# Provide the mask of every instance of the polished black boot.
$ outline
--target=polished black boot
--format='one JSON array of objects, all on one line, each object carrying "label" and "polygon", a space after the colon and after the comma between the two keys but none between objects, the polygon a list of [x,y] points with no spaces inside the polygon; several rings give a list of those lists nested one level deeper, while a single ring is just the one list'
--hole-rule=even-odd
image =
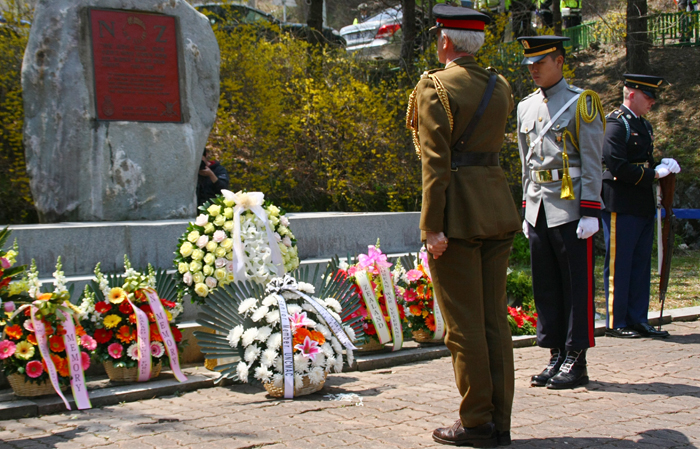
[{"label": "polished black boot", "polygon": [[565,358],[565,354],[564,350],[558,348],[550,349],[551,356],[550,361],[546,368],[539,374],[532,376],[531,381],[531,386],[543,387],[548,384],[546,383],[559,372],[561,366],[564,362]]},{"label": "polished black boot", "polygon": [[586,353],[586,349],[574,351],[568,351],[566,358],[558,373],[547,382],[546,386],[550,389],[570,389],[578,386],[587,384],[590,380],[587,374]]}]

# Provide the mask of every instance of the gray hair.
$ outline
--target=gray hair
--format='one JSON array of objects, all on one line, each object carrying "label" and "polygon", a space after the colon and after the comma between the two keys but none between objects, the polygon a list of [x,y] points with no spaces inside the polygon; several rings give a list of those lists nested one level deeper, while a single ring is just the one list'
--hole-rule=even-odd
[{"label": "gray hair", "polygon": [[452,42],[456,52],[465,52],[474,55],[476,54],[484,43],[485,36],[484,32],[454,29],[442,29],[441,32],[445,36]]}]

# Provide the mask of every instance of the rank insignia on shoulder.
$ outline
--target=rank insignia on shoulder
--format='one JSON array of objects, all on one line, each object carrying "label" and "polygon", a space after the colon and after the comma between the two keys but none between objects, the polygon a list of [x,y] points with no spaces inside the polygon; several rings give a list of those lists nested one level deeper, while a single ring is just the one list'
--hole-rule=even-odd
[{"label": "rank insignia on shoulder", "polygon": [[626,114],[626,117],[627,119],[631,119],[632,118],[630,114]]}]

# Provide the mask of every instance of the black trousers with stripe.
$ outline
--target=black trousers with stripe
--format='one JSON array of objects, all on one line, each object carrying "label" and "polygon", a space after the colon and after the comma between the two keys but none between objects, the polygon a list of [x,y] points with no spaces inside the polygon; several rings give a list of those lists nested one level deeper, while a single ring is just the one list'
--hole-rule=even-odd
[{"label": "black trousers with stripe", "polygon": [[607,328],[622,328],[641,323],[649,323],[647,319],[650,295],[651,261],[654,229],[654,216],[640,217],[627,214],[620,214],[603,211],[602,216],[606,248],[606,255],[604,273],[607,310]]},{"label": "black trousers with stripe", "polygon": [[537,342],[540,347],[549,348],[561,348],[568,351],[584,349],[595,346],[594,333],[594,266],[593,237],[583,240],[576,236],[578,220],[550,228],[547,225],[544,207],[539,210],[536,226],[529,225],[529,236],[533,282],[533,290],[538,317],[537,330]]}]

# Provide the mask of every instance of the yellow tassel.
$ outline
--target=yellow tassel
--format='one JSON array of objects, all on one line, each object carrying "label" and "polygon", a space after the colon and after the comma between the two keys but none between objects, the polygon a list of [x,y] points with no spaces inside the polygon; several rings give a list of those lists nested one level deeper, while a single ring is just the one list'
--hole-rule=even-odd
[{"label": "yellow tassel", "polygon": [[572,179],[569,172],[569,164],[568,155],[565,148],[567,143],[564,143],[563,164],[563,172],[561,190],[561,199],[570,200],[574,200],[575,198],[573,184]]}]

